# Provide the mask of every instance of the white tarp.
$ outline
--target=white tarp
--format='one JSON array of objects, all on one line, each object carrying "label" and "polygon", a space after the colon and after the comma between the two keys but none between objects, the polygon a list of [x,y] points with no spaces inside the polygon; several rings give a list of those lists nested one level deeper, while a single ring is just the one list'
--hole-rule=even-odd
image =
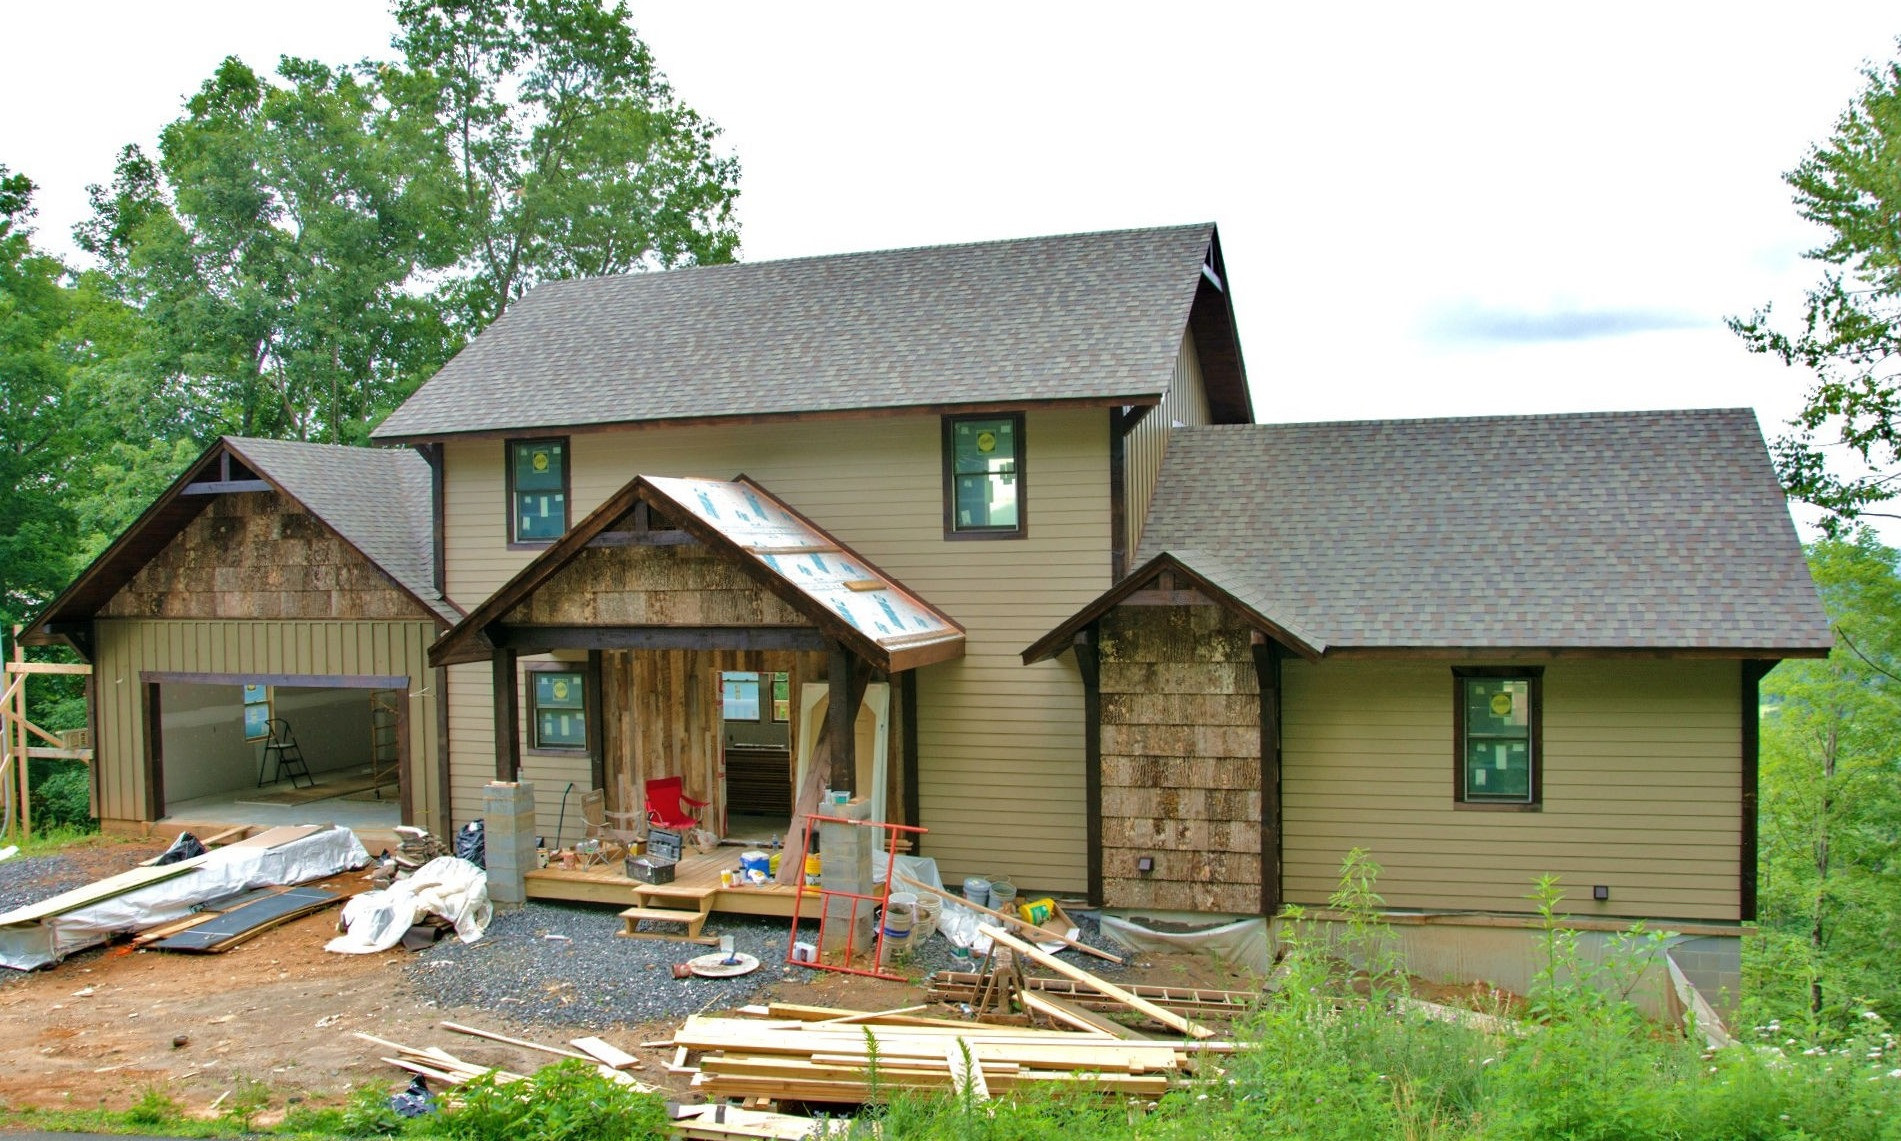
[{"label": "white tarp", "polygon": [[[1257,917],[1177,932],[1150,929],[1133,919],[1104,913],[1099,920],[1104,935],[1131,950],[1161,952],[1185,951],[1212,954],[1222,961],[1265,975],[1273,967],[1267,919]],[[1144,918],[1171,922],[1208,923],[1206,915],[1145,913]]]},{"label": "white tarp", "polygon": [[433,913],[450,920],[463,943],[479,941],[492,916],[484,871],[469,861],[446,855],[426,864],[386,889],[362,893],[345,903],[342,918],[347,933],[330,940],[325,949],[332,952],[365,954],[379,952],[397,945],[409,928]]},{"label": "white tarp", "polygon": [[187,916],[208,901],[260,887],[293,885],[327,877],[366,864],[368,853],[350,830],[333,826],[270,847],[245,843],[219,848],[191,860],[189,872],[36,921],[0,927],[0,966],[28,970],[50,965],[79,950]]}]

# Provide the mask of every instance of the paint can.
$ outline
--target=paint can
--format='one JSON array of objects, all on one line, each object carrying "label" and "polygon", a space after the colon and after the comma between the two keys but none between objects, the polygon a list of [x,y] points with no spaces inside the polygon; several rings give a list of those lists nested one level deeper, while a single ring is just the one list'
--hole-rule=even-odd
[{"label": "paint can", "polygon": [[991,881],[982,877],[972,876],[963,880],[962,893],[965,899],[980,906],[988,906],[990,897]]},{"label": "paint can", "polygon": [[730,889],[735,886],[735,874],[733,870],[729,869],[722,869],[720,875],[722,888]]},{"label": "paint can", "polygon": [[819,886],[821,881],[822,863],[821,854],[814,852],[805,857],[803,872],[804,883],[809,886]]},{"label": "paint can", "polygon": [[990,887],[990,909],[1008,914],[1014,910],[1016,893],[1016,887],[1007,880],[994,879]]},{"label": "paint can", "polygon": [[936,931],[942,905],[941,897],[933,894],[921,893],[917,897],[916,920],[913,930],[912,937],[914,945],[928,939]]}]

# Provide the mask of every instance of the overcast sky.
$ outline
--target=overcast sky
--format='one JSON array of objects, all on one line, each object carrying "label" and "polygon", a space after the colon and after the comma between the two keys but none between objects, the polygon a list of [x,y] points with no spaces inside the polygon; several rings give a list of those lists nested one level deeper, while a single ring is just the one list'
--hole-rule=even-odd
[{"label": "overcast sky", "polygon": [[[1212,219],[1219,224],[1259,419],[1290,420],[1725,405],[1755,406],[1772,435],[1800,403],[1803,377],[1745,352],[1721,322],[1774,299],[1789,317],[1817,271],[1800,257],[1817,235],[1794,215],[1780,175],[1829,130],[1861,85],[1861,65],[1891,56],[1901,11],[1878,4],[1317,5],[768,3],[634,3],[635,22],[685,100],[719,124],[744,167],[739,211],[747,260]],[[39,182],[42,240],[57,247],[85,209],[84,184],[108,180],[117,147],[150,140],[227,52],[266,68],[286,51],[334,62],[387,55],[393,24],[381,0],[312,3],[91,0],[17,7],[5,21],[13,46],[0,76],[0,162]]]}]

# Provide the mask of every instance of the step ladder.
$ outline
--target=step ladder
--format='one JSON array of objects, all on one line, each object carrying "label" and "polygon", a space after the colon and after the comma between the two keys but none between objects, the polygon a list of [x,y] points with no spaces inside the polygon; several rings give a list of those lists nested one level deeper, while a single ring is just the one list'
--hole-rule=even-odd
[{"label": "step ladder", "polygon": [[[619,913],[625,928],[616,934],[622,937],[690,942],[716,946],[719,938],[701,934],[710,912],[716,888],[642,884],[633,887],[636,905]],[[677,934],[637,930],[641,921],[679,924],[684,927],[684,934]]]},{"label": "step ladder", "polygon": [[[280,718],[273,718],[267,721],[268,737],[261,756],[258,786],[277,782],[289,775],[294,788],[314,788],[316,784],[287,721]],[[272,774],[266,781],[266,772]]]}]

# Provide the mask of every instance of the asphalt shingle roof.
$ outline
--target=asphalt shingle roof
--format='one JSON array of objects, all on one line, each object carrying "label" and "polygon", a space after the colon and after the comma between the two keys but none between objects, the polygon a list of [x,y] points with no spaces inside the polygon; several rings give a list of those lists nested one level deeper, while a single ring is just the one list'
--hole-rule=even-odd
[{"label": "asphalt shingle roof", "polygon": [[379,440],[428,438],[448,434],[704,417],[1159,395],[1168,383],[1214,230],[1201,224],[716,266],[546,283],[521,298],[375,430]]},{"label": "asphalt shingle roof", "polygon": [[409,448],[369,448],[227,436],[225,441],[260,473],[271,479],[451,625],[463,616],[435,589],[430,467],[422,457]]},{"label": "asphalt shingle roof", "polygon": [[1167,553],[1319,648],[1361,647],[1827,649],[1831,634],[1754,416],[1748,408],[1707,410],[1182,428],[1173,431],[1136,563]]}]

